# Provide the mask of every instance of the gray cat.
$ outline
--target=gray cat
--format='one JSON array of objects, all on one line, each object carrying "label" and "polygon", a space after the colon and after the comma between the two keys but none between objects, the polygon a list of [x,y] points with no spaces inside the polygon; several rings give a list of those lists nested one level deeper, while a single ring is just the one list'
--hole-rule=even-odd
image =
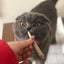
[{"label": "gray cat", "polygon": [[49,47],[50,44],[55,37],[56,28],[57,18],[57,14],[56,10],[55,5],[57,1],[58,0],[48,0],[44,2],[42,2],[34,8],[29,12],[27,12],[21,15],[16,18],[16,21],[13,26],[14,30],[14,34],[15,40],[16,40],[20,41],[25,40],[29,38],[27,32],[27,31],[31,31],[29,32],[33,35],[35,35],[35,39],[38,43],[38,45],[43,53],[44,53],[45,57],[43,60],[41,57],[39,57],[35,50],[32,52],[32,54],[29,64],[32,64],[33,59],[36,63],[37,64],[44,64],[46,59]]}]

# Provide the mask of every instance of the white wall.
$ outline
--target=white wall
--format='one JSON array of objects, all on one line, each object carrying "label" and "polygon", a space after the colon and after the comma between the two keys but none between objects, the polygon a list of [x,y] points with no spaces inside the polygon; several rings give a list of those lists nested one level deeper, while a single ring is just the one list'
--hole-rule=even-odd
[{"label": "white wall", "polygon": [[[42,1],[44,0],[2,0],[2,7],[3,21],[6,22],[11,22],[16,21],[14,19],[19,15],[25,12],[28,12],[29,11],[35,6]],[[64,4],[64,0],[59,0],[56,7],[57,7],[58,13],[58,15],[62,16],[63,17],[64,17],[64,13],[63,15],[64,11],[64,6],[63,8]]]},{"label": "white wall", "polygon": [[64,0],[58,0],[58,2],[56,6],[57,10],[59,16],[64,17]]},{"label": "white wall", "polygon": [[2,11],[3,15],[3,20],[6,22],[13,22],[16,17],[21,14],[25,12],[28,12],[36,5],[41,1],[43,0],[38,1],[40,0],[3,0],[2,3],[3,3],[2,6],[3,10],[2,8],[3,13]]},{"label": "white wall", "polygon": [[1,17],[0,20],[0,39],[2,39],[2,35],[3,29],[3,23]]}]

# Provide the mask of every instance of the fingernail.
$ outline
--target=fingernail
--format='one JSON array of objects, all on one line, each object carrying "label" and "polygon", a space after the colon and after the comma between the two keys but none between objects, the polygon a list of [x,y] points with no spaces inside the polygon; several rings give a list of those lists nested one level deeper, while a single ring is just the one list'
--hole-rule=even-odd
[{"label": "fingernail", "polygon": [[35,38],[34,34],[31,38],[33,41]]}]

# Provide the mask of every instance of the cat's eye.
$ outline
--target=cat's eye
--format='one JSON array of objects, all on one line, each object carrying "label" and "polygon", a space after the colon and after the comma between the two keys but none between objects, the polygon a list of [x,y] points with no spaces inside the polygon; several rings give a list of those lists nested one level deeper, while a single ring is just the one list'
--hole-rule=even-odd
[{"label": "cat's eye", "polygon": [[35,26],[40,27],[41,24],[40,23],[36,23]]},{"label": "cat's eye", "polygon": [[25,22],[21,22],[21,26],[24,26],[25,28],[26,24]]}]

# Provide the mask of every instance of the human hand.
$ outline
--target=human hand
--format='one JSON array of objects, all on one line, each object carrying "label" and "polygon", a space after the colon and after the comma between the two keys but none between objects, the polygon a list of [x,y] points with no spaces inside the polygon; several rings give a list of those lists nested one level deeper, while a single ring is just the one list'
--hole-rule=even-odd
[{"label": "human hand", "polygon": [[31,56],[31,53],[34,48],[32,44],[34,41],[34,37],[33,35],[30,39],[23,41],[15,41],[6,43],[11,47],[12,51],[13,50],[17,57],[18,61],[24,61],[23,64],[28,64],[28,62],[27,58]]}]

